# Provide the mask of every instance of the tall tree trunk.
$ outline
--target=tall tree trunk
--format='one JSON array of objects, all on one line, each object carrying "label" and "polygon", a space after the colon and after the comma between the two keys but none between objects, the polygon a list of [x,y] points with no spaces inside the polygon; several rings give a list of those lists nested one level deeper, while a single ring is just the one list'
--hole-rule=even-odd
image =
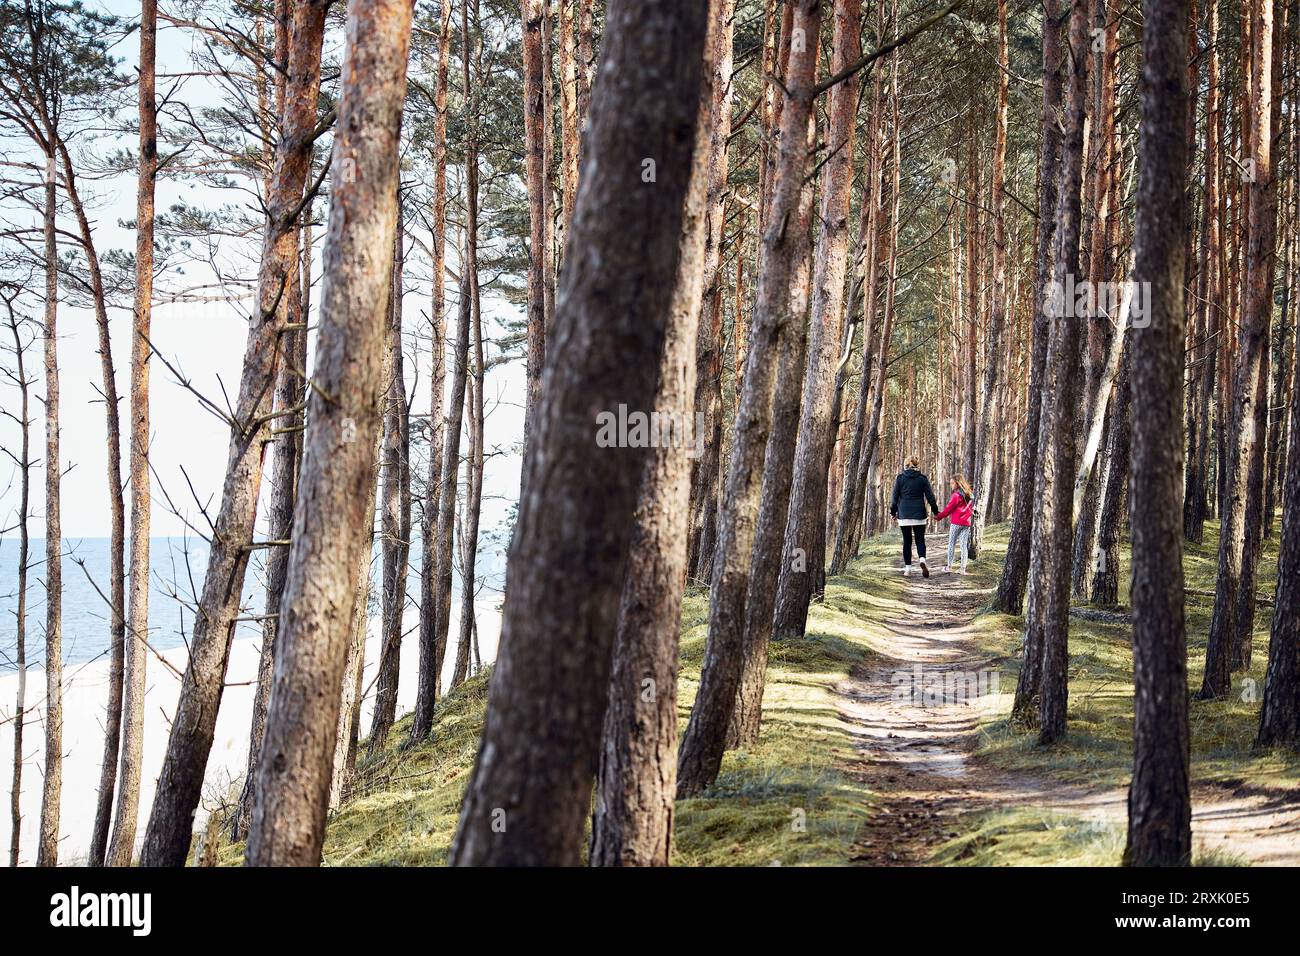
[{"label": "tall tree trunk", "polygon": [[[271,497],[267,514],[269,540],[286,542],[291,531],[293,505],[300,454],[300,431],[303,425],[298,408],[305,396],[306,330],[301,267],[290,271],[285,294],[287,301],[287,327],[282,342],[284,350],[276,380],[272,408],[277,418],[271,430],[272,456]],[[265,569],[266,582],[258,676],[254,694],[247,768],[239,802],[230,822],[231,839],[238,842],[246,836],[257,756],[263,734],[273,666],[278,607],[283,591],[287,554],[286,547],[273,547],[268,550]],[[275,0],[274,63],[280,67],[275,74],[275,100],[273,112],[263,109],[278,120],[283,113],[289,36],[288,0]],[[295,239],[298,263],[302,261],[301,225]],[[310,218],[310,208],[303,211],[303,221]],[[265,86],[259,82],[259,96]],[[265,131],[268,140],[275,134]]]},{"label": "tall tree trunk", "polygon": [[104,748],[94,821],[88,855],[90,865],[99,867],[104,861],[114,800],[121,729],[126,620],[125,599],[125,540],[124,498],[121,468],[119,406],[104,283],[91,225],[78,191],[72,158],[65,144],[59,141],[58,150],[63,168],[67,197],[78,224],[79,236],[87,264],[91,299],[95,316],[101,368],[101,385],[106,417],[107,472],[110,526],[109,557],[110,654],[108,695],[104,728]]},{"label": "tall tree trunk", "polygon": [[[773,402],[772,423],[764,455],[763,474],[744,613],[745,623],[742,645],[742,664],[735,702],[726,732],[727,749],[754,745],[758,740],[769,643],[772,635],[774,604],[783,562],[790,559],[806,574],[807,557],[785,555],[782,542],[788,519],[806,359],[810,264],[810,224],[813,202],[811,180],[804,185],[793,228],[802,243],[799,262],[792,277],[789,310],[791,324],[781,341]],[[810,155],[816,140],[815,118],[809,122],[806,142]]]},{"label": "tall tree trunk", "polygon": [[13,339],[16,368],[16,381],[20,395],[19,413],[20,419],[19,495],[17,521],[19,537],[18,560],[16,571],[17,591],[15,599],[15,643],[16,691],[13,721],[13,761],[10,803],[11,835],[9,854],[9,867],[18,867],[21,841],[21,801],[24,727],[26,712],[26,597],[30,547],[29,523],[30,511],[30,476],[32,464],[30,450],[30,385],[25,366],[26,343],[22,341],[19,318],[11,300],[6,300]]},{"label": "tall tree trunk", "polygon": [[880,224],[883,208],[881,203],[882,167],[879,138],[882,84],[879,71],[875,72],[868,130],[867,152],[862,205],[863,227],[865,234],[857,267],[862,287],[863,317],[862,356],[852,436],[847,454],[846,471],[834,529],[832,554],[829,569],[831,574],[842,573],[851,556],[852,525],[862,506],[863,484],[866,477],[861,468],[873,376],[872,371],[876,306],[876,285],[879,272],[879,244]]},{"label": "tall tree trunk", "polygon": [[[1062,300],[1058,315],[1053,316],[1046,366],[1039,438],[1039,499],[1036,504],[1025,642],[1027,663],[1031,644],[1040,648],[1039,703],[1039,741],[1045,745],[1056,742],[1065,736],[1068,692],[1068,641],[1073,489],[1071,479],[1075,466],[1077,411],[1081,381],[1079,323]],[[1089,45],[1087,0],[1073,0],[1069,24],[1070,43],[1068,105],[1062,142],[1056,232],[1054,290],[1077,278],[1079,266],[1082,173]]]},{"label": "tall tree trunk", "polygon": [[[807,361],[788,515],[772,629],[778,638],[803,633],[815,583],[825,565],[827,493],[831,451],[838,422],[831,419],[835,395],[834,380],[844,318],[844,294],[847,264],[855,121],[860,82],[857,74],[830,90],[827,142],[831,155],[823,167],[817,257],[813,275],[813,293]],[[834,7],[832,73],[837,73],[860,57],[861,0],[838,0]],[[802,567],[797,567],[796,554],[803,554]]]},{"label": "tall tree trunk", "polygon": [[1275,279],[1277,227],[1277,164],[1273,158],[1273,144],[1279,137],[1282,84],[1281,65],[1284,46],[1282,28],[1285,19],[1270,2],[1254,13],[1255,21],[1252,33],[1258,102],[1252,141],[1255,145],[1254,174],[1248,186],[1250,227],[1247,271],[1248,313],[1256,313],[1263,332],[1260,343],[1259,367],[1253,400],[1253,441],[1248,472],[1244,541],[1236,632],[1232,635],[1232,669],[1245,670],[1251,663],[1256,605],[1256,586],[1264,536],[1264,505],[1269,426],[1269,385],[1270,345]]},{"label": "tall tree trunk", "polygon": [[[1150,323],[1132,331],[1133,378],[1151,389],[1132,425],[1132,483],[1155,501],[1176,501],[1183,485],[1184,271],[1186,250],[1187,110],[1187,13],[1185,5],[1171,0],[1144,0],[1142,114],[1139,144],[1139,175],[1135,235],[1135,281],[1150,284]],[[1133,537],[1134,769],[1128,797],[1128,836],[1123,863],[1135,866],[1188,864],[1191,856],[1190,756],[1184,610],[1181,515],[1173,508],[1135,506],[1131,516]]]},{"label": "tall tree trunk", "polygon": [[374,707],[369,737],[369,753],[374,754],[383,748],[396,717],[409,545],[409,424],[405,385],[402,331],[402,278],[404,266],[401,199],[399,195],[398,210],[388,302],[388,355],[385,362],[387,392],[384,403],[383,473],[380,505],[382,572],[381,644]]},{"label": "tall tree trunk", "polygon": [[[700,425],[703,454],[692,462],[691,479],[688,568],[697,579],[706,579],[711,569],[712,544],[717,506],[716,488],[721,459],[723,435],[722,379],[723,365],[723,245],[728,184],[728,142],[732,129],[734,0],[723,0],[717,15],[725,26],[715,32],[718,49],[712,53],[712,67],[717,74],[710,80],[712,100],[709,122],[709,146],[702,271],[702,301],[696,345],[695,395],[692,405]],[[743,261],[743,215],[737,226],[735,252],[738,268]]]},{"label": "tall tree trunk", "polygon": [[434,102],[435,112],[433,154],[434,166],[431,283],[431,345],[432,359],[429,424],[430,432],[426,485],[421,528],[421,592],[419,626],[419,672],[416,705],[411,730],[412,741],[423,739],[430,731],[440,684],[440,674],[435,664],[437,657],[436,598],[438,549],[435,535],[441,503],[444,444],[448,440],[443,417],[446,351],[445,293],[447,114],[447,100],[452,8],[451,0],[441,0],[438,49],[439,53]]},{"label": "tall tree trunk", "polygon": [[1000,389],[999,377],[1004,363],[1002,340],[1006,317],[1007,284],[1006,271],[1006,234],[1003,193],[1007,131],[1008,87],[1007,0],[998,0],[999,33],[997,114],[992,175],[992,213],[994,222],[993,249],[992,303],[986,349],[974,474],[972,476],[974,497],[977,502],[970,532],[977,554],[981,547],[984,519],[990,508],[994,466],[994,428],[998,414]]},{"label": "tall tree trunk", "polygon": [[1197,329],[1205,340],[1200,350],[1188,356],[1199,363],[1194,379],[1196,391],[1194,421],[1197,431],[1188,437],[1191,443],[1184,496],[1184,534],[1188,541],[1201,544],[1206,516],[1209,466],[1211,403],[1215,383],[1216,359],[1219,349],[1220,277],[1216,268],[1220,254],[1220,230],[1218,165],[1220,111],[1219,100],[1218,0],[1209,0],[1207,15],[1208,81],[1207,85],[1204,159],[1204,203],[1202,213],[1199,271],[1200,292],[1197,303]]},{"label": "tall tree trunk", "polygon": [[234,414],[226,473],[185,674],[141,854],[143,866],[182,866],[187,858],[194,816],[213,739],[246,568],[251,551],[265,445],[269,436],[271,394],[284,344],[290,270],[297,270],[296,231],[316,133],[321,49],[327,1],[304,0],[294,6],[285,103],[264,232],[262,258]]},{"label": "tall tree trunk", "polygon": [[147,658],[150,555],[151,481],[149,473],[151,324],[154,259],[153,255],[157,140],[155,80],[157,0],[142,0],[138,72],[139,152],[137,184],[135,287],[131,357],[130,410],[131,421],[130,458],[131,505],[128,634],[125,644],[120,760],[114,825],[104,859],[105,865],[128,866],[133,858],[138,818],[142,765]]},{"label": "tall tree trunk", "polygon": [[56,867],[58,859],[63,750],[62,733],[62,620],[60,490],[61,486],[59,376],[57,341],[58,293],[58,260],[56,230],[56,159],[52,132],[48,135],[51,146],[46,159],[43,226],[45,265],[44,337],[45,413],[45,455],[42,463],[45,477],[45,580],[46,602],[45,629],[45,675],[46,679],[44,768],[37,864],[43,867]]},{"label": "tall tree trunk", "polygon": [[473,81],[471,77],[471,56],[468,52],[462,61],[464,89],[473,91],[468,98],[470,117],[469,141],[466,152],[467,178],[467,209],[466,254],[463,266],[469,277],[470,311],[474,356],[474,373],[467,398],[469,419],[468,428],[470,447],[466,462],[466,494],[461,546],[462,586],[457,654],[450,687],[455,688],[468,677],[475,629],[476,566],[484,461],[484,357],[481,317],[481,297],[478,278],[478,230],[479,184],[478,174],[479,96],[475,82],[481,73],[481,40],[471,46],[467,10],[463,8],[462,25],[462,41],[466,52],[472,50]]},{"label": "tall tree trunk", "polygon": [[604,71],[593,95],[586,166],[570,230],[552,340],[556,344],[534,421],[538,454],[532,455],[511,547],[499,649],[479,751],[450,857],[453,864],[576,864],[580,856],[610,678],[611,652],[637,495],[648,456],[642,448],[593,448],[594,413],[644,409],[653,398],[673,302],[686,197],[691,177],[708,20],[706,5],[652,0],[609,0],[602,58],[620,69]]},{"label": "tall tree trunk", "polygon": [[676,785],[678,645],[681,601],[686,571],[691,469],[689,442],[702,440],[687,423],[693,422],[697,352],[695,339],[700,329],[713,170],[717,144],[716,129],[719,84],[729,86],[734,8],[732,0],[710,0],[693,166],[681,228],[681,249],[654,408],[677,422],[683,441],[661,442],[651,451],[642,480],[620,604],[609,692],[601,739],[590,855],[592,866],[665,866],[669,864]]},{"label": "tall tree trunk", "polygon": [[477,277],[477,245],[476,228],[470,220],[470,254],[464,265],[471,277],[474,351],[474,375],[468,396],[470,448],[466,463],[466,485],[465,518],[462,529],[462,590],[456,662],[450,684],[453,689],[470,676],[471,649],[475,634],[476,563],[482,498],[484,456],[484,398],[485,372],[479,289]]},{"label": "tall tree trunk", "polygon": [[821,0],[794,0],[792,27],[808,44],[790,44],[771,208],[765,221],[759,279],[741,396],[736,415],[724,508],[718,531],[707,641],[699,688],[679,755],[678,796],[695,795],[713,783],[720,767],[741,677],[746,600],[757,525],[765,452],[772,423],[773,389],[783,339],[793,334],[789,324],[804,319],[792,313],[792,283],[807,236],[797,228],[807,154],[807,131],[813,103],[816,74],[815,38],[820,34]]},{"label": "tall tree trunk", "polygon": [[578,58],[576,25],[578,0],[559,0],[558,19],[560,36],[559,41],[558,79],[560,91],[560,104],[561,158],[560,163],[562,208],[560,217],[562,246],[567,246],[574,212],[579,173],[579,122],[577,96],[578,84]]},{"label": "tall tree trunk", "polygon": [[1276,208],[1276,182],[1272,167],[1274,6],[1264,0],[1252,0],[1249,12],[1252,48],[1250,78],[1250,143],[1253,173],[1245,184],[1248,239],[1243,314],[1239,330],[1237,363],[1234,371],[1231,421],[1229,425],[1225,492],[1222,512],[1217,584],[1200,699],[1222,698],[1229,693],[1232,664],[1241,661],[1253,626],[1255,569],[1262,511],[1262,420],[1266,421],[1267,387],[1267,348],[1272,302]]},{"label": "tall tree trunk", "polygon": [[545,108],[547,102],[544,92],[550,81],[548,66],[543,60],[542,30],[544,13],[542,0],[523,0],[522,12],[523,30],[523,70],[526,185],[529,203],[530,234],[527,303],[527,387],[524,423],[524,454],[527,455],[531,431],[530,421],[540,393],[542,371],[545,360],[545,333],[547,324],[546,261],[543,251],[550,243],[548,210],[546,200],[550,190],[548,162],[546,151],[546,128],[551,119]]},{"label": "tall tree trunk", "polygon": [[[1060,161],[1063,52],[1061,43],[1059,0],[1044,0],[1043,47],[1043,99],[1038,176],[1039,203],[1028,403],[1020,451],[1016,488],[1013,497],[1011,530],[1003,569],[992,605],[994,610],[1017,615],[1022,612],[1029,570],[1036,504],[1040,497],[1035,487],[1040,459],[1041,406],[1051,326],[1045,313],[1046,294],[1052,275],[1058,194],[1057,171]],[[1018,688],[1014,712],[1023,719],[1029,717],[1032,697],[1037,694],[1038,647],[1026,644],[1021,672],[1034,686],[1026,686],[1029,696],[1021,696]]]},{"label": "tall tree trunk", "polygon": [[331,206],[318,339],[299,493],[297,500],[272,694],[258,770],[246,860],[249,865],[318,865],[323,841],[348,639],[354,610],[357,568],[368,534],[365,513],[378,422],[390,267],[388,257],[374,252],[392,248],[398,215],[398,155],[412,11],[406,0],[351,0],[347,13],[348,44],[342,71],[338,132],[334,145]]}]

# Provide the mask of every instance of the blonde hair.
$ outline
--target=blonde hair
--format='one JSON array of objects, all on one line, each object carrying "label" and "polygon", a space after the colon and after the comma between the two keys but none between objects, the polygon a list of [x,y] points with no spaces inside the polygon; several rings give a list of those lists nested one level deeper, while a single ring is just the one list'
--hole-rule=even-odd
[{"label": "blonde hair", "polygon": [[905,463],[905,468],[917,469],[919,466],[919,462],[918,457],[914,454],[906,456]]},{"label": "blonde hair", "polygon": [[963,475],[959,473],[952,476],[952,481],[957,484],[960,491],[969,499],[973,497],[972,489],[968,481]]}]

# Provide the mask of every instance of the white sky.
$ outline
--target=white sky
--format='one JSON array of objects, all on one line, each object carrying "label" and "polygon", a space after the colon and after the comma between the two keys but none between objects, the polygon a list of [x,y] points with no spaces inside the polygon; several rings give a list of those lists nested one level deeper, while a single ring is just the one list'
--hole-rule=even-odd
[{"label": "white sky", "polygon": [[[102,380],[93,313],[62,303],[59,316],[59,341],[63,467],[62,518],[64,538],[100,537],[109,535],[104,412],[95,384]],[[152,367],[152,462],[156,473],[152,527],[155,536],[184,534],[184,522],[167,509],[158,482],[198,527],[204,526],[184,475],[213,514],[217,507],[228,447],[227,426],[208,413],[156,358]],[[223,389],[235,395],[247,328],[242,311],[223,303],[161,305],[154,308],[152,334],[156,347],[207,396],[220,402]],[[403,319],[407,333],[407,387],[417,386],[413,415],[428,412],[428,269],[419,251],[409,251]],[[119,227],[119,221],[135,219],[135,178],[131,173],[114,181],[81,184],[93,221],[96,245],[101,257],[111,249],[134,250],[135,232]],[[487,376],[487,448],[512,449],[522,436],[524,370],[521,361],[493,367]],[[482,532],[493,530],[517,496],[519,461],[514,453],[490,457],[485,476]],[[130,311],[120,309],[110,312],[113,352],[125,432],[130,369]],[[156,204],[160,211],[180,199],[198,207],[240,201],[240,195],[163,179],[158,183]],[[189,34],[163,26],[158,41],[158,72],[181,71],[189,68]],[[40,342],[28,354],[29,371],[38,377],[33,396],[32,457],[42,457],[44,445]],[[9,526],[17,513],[16,471],[6,457],[0,464],[0,525]],[[43,535],[43,473],[39,467],[32,472],[32,536]],[[497,334],[496,319],[511,316],[511,305],[486,297],[483,302],[485,339]],[[213,100],[214,89],[191,79],[183,96],[190,103]],[[138,7],[122,0],[101,0],[88,5],[132,17]],[[114,51],[128,70],[137,57],[134,33]],[[0,420],[0,443],[17,450],[17,425]],[[0,403],[17,412],[17,391],[6,383],[0,384]],[[448,306],[448,340],[454,339],[455,301]],[[318,228],[314,262],[319,271],[324,229]],[[125,474],[130,450],[124,433],[122,453]],[[76,231],[70,217],[59,226]],[[448,280],[448,293],[455,298],[455,282]],[[448,240],[449,256],[456,242],[454,234]],[[204,281],[190,270],[188,281]],[[455,171],[449,173],[449,188],[454,188]]]}]

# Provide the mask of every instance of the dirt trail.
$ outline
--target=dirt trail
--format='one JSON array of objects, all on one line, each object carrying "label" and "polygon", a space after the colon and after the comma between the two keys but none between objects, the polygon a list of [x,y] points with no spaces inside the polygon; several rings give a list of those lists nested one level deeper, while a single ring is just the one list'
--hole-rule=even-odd
[{"label": "dirt trail", "polygon": [[[872,666],[857,667],[835,687],[841,712],[852,727],[858,759],[852,770],[881,800],[856,850],[855,862],[880,866],[925,864],[936,846],[960,834],[960,818],[990,810],[1028,806],[1058,812],[1108,828],[1125,826],[1126,796],[1124,789],[1091,790],[1032,775],[1012,774],[985,765],[974,755],[978,719],[984,708],[1009,705],[1007,697],[975,697],[976,693],[1012,693],[1014,686],[994,687],[990,682],[999,664],[983,655],[972,635],[973,618],[990,593],[973,586],[971,579],[935,570],[928,580],[917,575],[907,580],[910,610],[885,620],[873,635]],[[1258,865],[1300,865],[1300,795],[1253,788],[1243,783],[1193,786],[1193,829],[1197,851],[1219,849]],[[882,565],[870,573],[899,574],[899,568]],[[928,697],[912,697],[914,687]]]}]

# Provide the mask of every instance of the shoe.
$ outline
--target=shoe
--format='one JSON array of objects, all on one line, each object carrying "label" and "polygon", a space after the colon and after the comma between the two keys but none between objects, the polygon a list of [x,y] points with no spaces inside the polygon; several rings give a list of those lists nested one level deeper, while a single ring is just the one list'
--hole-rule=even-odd
[{"label": "shoe", "polygon": [[904,577],[911,577],[912,566],[909,564],[904,566],[903,572]]},{"label": "shoe", "polygon": [[928,579],[930,576],[930,571],[925,558],[920,558],[920,565],[923,577]]}]

